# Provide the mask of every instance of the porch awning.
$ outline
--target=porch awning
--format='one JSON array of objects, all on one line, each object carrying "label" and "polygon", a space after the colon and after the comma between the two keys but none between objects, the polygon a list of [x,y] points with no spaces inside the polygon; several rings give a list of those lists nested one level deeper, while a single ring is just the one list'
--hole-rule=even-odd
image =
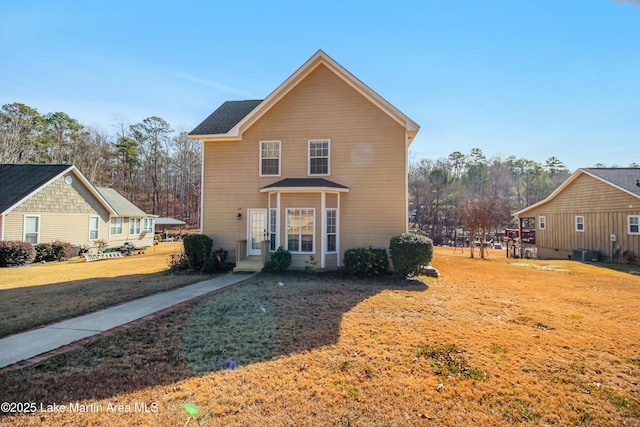
[{"label": "porch awning", "polygon": [[328,180],[323,178],[286,178],[264,187],[260,189],[260,192],[317,192],[321,191],[334,192],[339,192],[344,193],[349,192],[349,188],[345,186]]}]

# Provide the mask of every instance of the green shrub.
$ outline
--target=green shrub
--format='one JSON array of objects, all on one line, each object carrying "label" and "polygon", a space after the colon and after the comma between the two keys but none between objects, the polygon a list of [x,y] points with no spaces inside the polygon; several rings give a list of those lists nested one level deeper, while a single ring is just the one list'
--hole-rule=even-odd
[{"label": "green shrub", "polygon": [[35,249],[31,243],[20,241],[0,241],[0,267],[25,265],[33,262],[35,258]]},{"label": "green shrub", "polygon": [[184,245],[184,252],[187,258],[188,264],[190,267],[196,270],[201,270],[206,260],[211,257],[213,245],[213,240],[205,235],[202,234],[198,235],[191,235],[185,236],[183,243]]},{"label": "green shrub", "polygon": [[387,272],[389,264],[386,249],[375,249],[371,247],[367,248],[361,247],[346,250],[344,255],[343,272],[348,275],[354,277],[368,277],[380,275]]},{"label": "green shrub", "polygon": [[271,253],[269,262],[267,266],[267,269],[274,272],[283,272],[288,269],[291,264],[292,260],[291,254],[287,249],[286,251],[281,245],[277,250]]},{"label": "green shrub", "polygon": [[433,256],[433,243],[430,239],[420,234],[414,233],[403,233],[403,234],[392,238],[390,242],[390,253],[395,272],[404,277],[413,276],[420,274],[422,266],[429,264]]},{"label": "green shrub", "polygon": [[35,252],[35,262],[42,262],[65,261],[71,258],[72,252],[72,246],[70,242],[57,241],[50,243],[41,243],[34,246]]},{"label": "green shrub", "polygon": [[52,243],[52,254],[55,261],[65,261],[71,258],[72,253],[73,249],[71,243],[57,240]]},{"label": "green shrub", "polygon": [[205,261],[202,267],[202,272],[206,274],[212,274],[217,272],[221,272],[228,271],[229,267],[226,261],[228,256],[228,252],[222,248],[218,248],[212,252],[211,256]]},{"label": "green shrub", "polygon": [[50,243],[39,243],[34,246],[35,253],[35,257],[34,262],[50,262],[54,260],[52,246]]}]

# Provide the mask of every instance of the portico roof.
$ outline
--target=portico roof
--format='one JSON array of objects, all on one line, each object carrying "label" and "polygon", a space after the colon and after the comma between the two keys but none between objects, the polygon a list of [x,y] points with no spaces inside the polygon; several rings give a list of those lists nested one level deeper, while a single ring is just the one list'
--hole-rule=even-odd
[{"label": "portico roof", "polygon": [[334,192],[349,192],[349,188],[345,186],[328,180],[323,178],[286,178],[281,180],[260,189],[260,192],[319,192],[323,191]]}]

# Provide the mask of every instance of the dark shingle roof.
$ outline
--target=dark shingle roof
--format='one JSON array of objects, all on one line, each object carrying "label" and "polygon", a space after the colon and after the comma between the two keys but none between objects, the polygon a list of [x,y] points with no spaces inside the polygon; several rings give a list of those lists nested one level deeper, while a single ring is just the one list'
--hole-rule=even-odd
[{"label": "dark shingle roof", "polygon": [[71,167],[70,165],[39,165],[11,164],[0,164],[0,213],[4,212],[16,203],[58,175]]},{"label": "dark shingle roof", "polygon": [[328,180],[323,178],[286,178],[277,182],[264,187],[263,188],[268,188],[301,187],[320,187],[337,188],[348,189],[348,187]]},{"label": "dark shingle roof", "polygon": [[640,183],[640,168],[583,168],[582,170],[627,191],[636,195],[636,196],[640,197],[640,186],[636,185],[636,183]]},{"label": "dark shingle roof", "polygon": [[204,135],[225,134],[252,111],[263,100],[246,100],[244,101],[226,101],[199,125],[188,134],[192,135]]}]

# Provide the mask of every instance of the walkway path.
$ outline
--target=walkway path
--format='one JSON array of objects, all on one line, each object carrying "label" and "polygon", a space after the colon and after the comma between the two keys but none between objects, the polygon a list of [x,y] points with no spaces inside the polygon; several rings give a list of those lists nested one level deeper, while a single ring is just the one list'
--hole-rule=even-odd
[{"label": "walkway path", "polygon": [[142,298],[82,316],[57,323],[44,327],[13,335],[0,339],[0,369],[19,362],[26,361],[44,353],[63,347],[69,344],[101,333],[205,294],[227,287],[254,276],[254,274],[228,274],[191,285]]}]

